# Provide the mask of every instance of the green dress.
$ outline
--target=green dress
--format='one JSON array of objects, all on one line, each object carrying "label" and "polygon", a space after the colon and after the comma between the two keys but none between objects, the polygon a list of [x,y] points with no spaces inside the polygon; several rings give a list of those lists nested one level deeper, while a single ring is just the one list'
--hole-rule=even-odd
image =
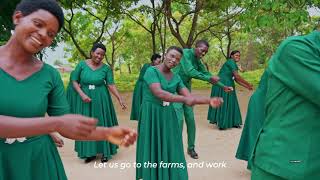
[{"label": "green dress", "polygon": [[217,123],[217,126],[222,129],[231,128],[235,126],[238,126],[242,124],[242,120],[240,110],[236,93],[234,80],[233,77],[233,73],[234,71],[238,71],[238,67],[236,63],[233,59],[228,59],[224,64],[220,70],[219,73],[220,81],[226,86],[230,86],[234,88],[234,91],[228,93],[224,92],[223,88],[221,88],[217,86],[212,86],[211,95],[211,97],[222,97],[224,102],[221,107],[217,108],[215,108],[209,107],[209,109],[207,118],[211,124],[216,123]]},{"label": "green dress", "polygon": [[143,77],[147,69],[148,68],[152,65],[148,64],[144,64],[140,72],[139,77],[135,85],[133,94],[132,103],[132,107],[131,111],[130,120],[138,120],[140,110],[142,102],[143,91]]},{"label": "green dress", "polygon": [[[107,65],[103,64],[99,69],[93,70],[89,67],[85,61],[81,61],[77,66],[74,71],[71,78],[72,81],[76,81],[79,83],[82,90],[87,96],[91,98],[91,103],[86,103],[82,101],[80,95],[77,95],[78,99],[74,101],[70,101],[74,98],[70,98],[70,93],[68,96],[70,106],[73,113],[80,114],[98,119],[97,126],[110,127],[117,126],[118,124],[116,115],[112,101],[107,85],[115,84],[114,83],[112,71]],[[109,159],[117,153],[117,146],[106,141],[75,141],[75,150],[78,154],[78,158],[85,158],[89,157],[94,156],[101,153],[105,157]],[[73,86],[70,83],[69,86]]]},{"label": "green dress", "polygon": [[281,44],[273,56],[269,63],[268,90],[266,94],[265,105],[265,110],[266,116],[261,130],[259,133],[253,153],[253,166],[256,166],[266,172],[280,177],[286,179],[296,179],[313,180],[320,179],[320,130],[320,95],[320,31],[315,31],[307,36],[298,36],[290,37]]},{"label": "green dress", "polygon": [[68,85],[66,90],[66,94],[67,100],[70,106],[70,110],[73,113],[77,114],[81,114],[81,112],[77,112],[77,110],[76,106],[71,106],[73,104],[78,104],[82,102],[82,100],[79,95],[74,88],[72,83],[72,79],[70,79],[74,76],[74,72],[73,70],[70,74],[69,84]]},{"label": "green dress", "polygon": [[[149,67],[144,76],[143,92],[144,92],[141,110],[139,118],[138,129],[139,134],[137,144],[137,155],[136,160],[137,164],[136,175],[136,179],[153,180],[187,180],[188,176],[186,163],[184,155],[182,137],[173,105],[170,103],[166,106],[163,105],[163,101],[153,95],[149,87],[150,84],[156,83],[160,83],[162,89],[171,93],[176,93],[181,88],[186,88],[178,75],[174,75],[171,80],[167,80],[159,70],[157,67]],[[156,166],[147,166],[151,164],[150,163]],[[138,165],[142,165],[139,169]]]},{"label": "green dress", "polygon": [[265,114],[264,110],[265,104],[265,96],[267,92],[267,90],[268,70],[266,69],[262,76],[258,87],[251,97],[249,101],[247,113],[243,131],[242,132],[241,137],[236,154],[236,158],[242,160],[248,161],[248,169],[251,169],[251,165],[249,160],[251,156],[252,152],[254,146],[259,132],[261,128],[265,118]]},{"label": "green dress", "polygon": [[[69,112],[69,107],[65,97],[63,84],[59,73],[52,67],[44,63],[41,69],[25,79],[19,81],[4,71],[0,67],[0,81],[1,85],[0,92],[0,113],[1,115],[25,118],[38,117],[44,117],[47,112],[49,116],[59,116]],[[26,137],[26,141],[21,142],[15,140],[12,144],[4,143],[8,140],[0,137],[0,180],[67,180],[63,166],[55,144],[49,135],[42,135],[40,136]]]}]

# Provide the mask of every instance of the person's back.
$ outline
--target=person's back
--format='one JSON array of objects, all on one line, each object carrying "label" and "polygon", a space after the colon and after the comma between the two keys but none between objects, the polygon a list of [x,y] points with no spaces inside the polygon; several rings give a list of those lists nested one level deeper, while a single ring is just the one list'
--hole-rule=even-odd
[{"label": "person's back", "polygon": [[315,179],[320,178],[320,153],[319,148],[320,130],[320,123],[319,119],[320,115],[320,87],[319,83],[320,65],[320,32],[314,32],[309,35],[289,38],[282,43],[273,57],[269,65],[270,71],[268,82],[268,90],[266,96],[266,118],[258,141],[256,147],[254,157],[254,164],[258,167],[268,172],[284,178],[306,179],[311,178]]}]

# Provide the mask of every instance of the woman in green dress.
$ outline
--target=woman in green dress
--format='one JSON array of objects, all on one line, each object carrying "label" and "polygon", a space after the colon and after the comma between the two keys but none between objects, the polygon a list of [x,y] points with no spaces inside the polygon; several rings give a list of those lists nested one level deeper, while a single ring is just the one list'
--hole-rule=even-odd
[{"label": "woman in green dress", "polygon": [[268,70],[266,69],[262,76],[258,87],[251,97],[249,101],[247,113],[243,131],[242,132],[241,137],[236,154],[236,158],[242,160],[248,161],[248,169],[251,169],[251,164],[249,160],[251,156],[258,134],[261,128],[265,118],[265,114],[264,110],[265,104],[265,96],[267,92],[267,86]]},{"label": "woman in green dress", "polygon": [[[118,123],[115,110],[113,104],[109,91],[114,94],[123,109],[127,108],[115,85],[111,68],[102,62],[105,55],[106,49],[104,45],[96,42],[93,46],[90,52],[91,58],[80,62],[75,69],[71,78],[73,87],[79,95],[80,100],[71,102],[69,102],[72,112],[80,114],[98,119],[98,126],[105,127],[109,127],[118,126]],[[78,154],[78,157],[84,159],[86,163],[87,163],[95,159],[97,154],[102,154],[101,162],[107,162],[110,158],[117,153],[118,146],[115,145],[106,141],[75,141],[75,150]]]},{"label": "woman in green dress", "polygon": [[150,64],[148,63],[144,64],[141,70],[140,71],[139,77],[135,85],[133,94],[132,103],[132,107],[131,111],[130,120],[138,120],[140,109],[141,108],[143,92],[142,91],[143,81],[143,77],[148,67],[157,65],[161,63],[161,56],[158,54],[153,54],[151,58],[151,62]]},{"label": "woman in green dress", "polygon": [[187,180],[188,178],[187,167],[184,155],[182,137],[178,123],[179,123],[174,109],[171,102],[181,102],[191,106],[197,104],[209,104],[213,107],[218,107],[222,102],[222,98],[209,98],[195,97],[189,93],[188,89],[184,85],[179,75],[174,74],[170,71],[179,63],[183,53],[182,49],[174,46],[172,46],[167,51],[162,64],[148,68],[144,76],[143,92],[144,90],[142,106],[139,118],[138,129],[139,135],[137,144],[136,171],[136,179],[157,180]]},{"label": "woman in green dress", "polygon": [[242,124],[242,120],[239,106],[235,89],[235,85],[234,80],[240,85],[250,90],[252,90],[253,87],[238,74],[238,67],[236,63],[240,61],[240,52],[236,50],[231,52],[230,57],[223,65],[219,72],[220,81],[227,86],[233,87],[234,91],[227,93],[220,88],[216,86],[212,86],[211,97],[215,96],[223,98],[224,102],[221,108],[217,109],[209,108],[208,114],[207,118],[211,124],[217,124],[218,128],[221,130],[234,127],[240,128]]},{"label": "woman in green dress", "polygon": [[[54,68],[37,59],[34,55],[42,49],[51,45],[52,41],[63,25],[63,13],[56,1],[50,0],[23,0],[17,6],[12,18],[15,25],[15,31],[6,44],[0,47],[0,130],[0,180],[67,180],[61,160],[52,138],[49,135],[49,133],[58,132],[65,137],[73,139],[93,139],[98,140],[103,139],[127,146],[133,143],[136,135],[134,131],[123,128],[96,128],[96,120],[78,115],[65,115],[69,109],[64,93],[63,83],[59,74]],[[46,112],[51,117],[45,116]]]}]

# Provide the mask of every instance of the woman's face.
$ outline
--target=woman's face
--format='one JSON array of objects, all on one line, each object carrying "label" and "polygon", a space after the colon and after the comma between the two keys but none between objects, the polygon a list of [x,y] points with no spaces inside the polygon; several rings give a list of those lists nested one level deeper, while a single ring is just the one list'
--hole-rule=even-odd
[{"label": "woman's face", "polygon": [[105,51],[103,49],[99,48],[95,49],[97,50],[91,52],[91,58],[94,63],[99,64],[103,59],[105,55]]},{"label": "woman's face", "polygon": [[153,62],[154,67],[155,66],[160,64],[161,62],[161,58],[156,58]]},{"label": "woman's face", "polygon": [[234,54],[230,57],[233,59],[237,62],[241,61],[240,60],[240,53],[238,52]]},{"label": "woman's face", "polygon": [[208,50],[208,47],[204,44],[200,44],[199,46],[195,48],[195,53],[198,58],[202,58],[203,57],[207,54]]},{"label": "woman's face", "polygon": [[50,46],[55,37],[58,32],[59,27],[59,23],[56,17],[49,12],[45,10],[40,9],[24,17],[20,11],[15,12],[13,16],[13,21],[15,25],[15,31],[13,35],[25,50],[30,53],[34,54],[40,51],[44,48]]},{"label": "woman's face", "polygon": [[170,51],[166,53],[164,60],[164,63],[167,68],[171,69],[178,65],[182,56],[182,54],[178,51],[174,49],[171,49]]}]

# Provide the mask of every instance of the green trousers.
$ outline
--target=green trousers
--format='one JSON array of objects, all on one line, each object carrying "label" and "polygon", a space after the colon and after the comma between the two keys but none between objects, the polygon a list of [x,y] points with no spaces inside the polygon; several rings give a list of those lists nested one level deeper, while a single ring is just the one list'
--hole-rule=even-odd
[{"label": "green trousers", "polygon": [[180,103],[174,103],[174,107],[179,121],[179,125],[182,133],[183,129],[183,119],[185,120],[187,128],[188,144],[188,150],[194,149],[195,145],[195,136],[196,132],[195,121],[194,116],[193,107]]}]

